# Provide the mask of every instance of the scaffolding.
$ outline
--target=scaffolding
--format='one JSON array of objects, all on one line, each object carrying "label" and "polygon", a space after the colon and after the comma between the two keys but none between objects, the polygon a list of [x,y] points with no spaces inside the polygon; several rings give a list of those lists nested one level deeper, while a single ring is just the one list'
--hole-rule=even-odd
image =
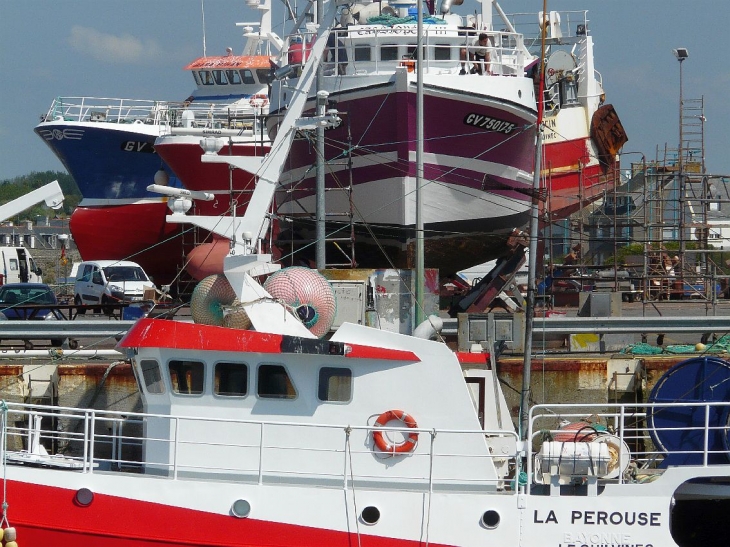
[{"label": "scaffolding", "polygon": [[[728,296],[728,276],[726,272],[730,259],[730,177],[707,174],[705,164],[704,129],[704,98],[681,101],[681,138],[678,148],[657,148],[655,159],[632,163],[624,181],[607,194],[599,205],[586,215],[590,217],[588,231],[595,262],[612,265],[617,291],[623,278],[619,273],[627,273],[646,304],[672,300],[692,300],[704,302],[708,309],[714,309],[717,299]],[[640,244],[641,251],[627,256],[619,262],[617,249]]]}]

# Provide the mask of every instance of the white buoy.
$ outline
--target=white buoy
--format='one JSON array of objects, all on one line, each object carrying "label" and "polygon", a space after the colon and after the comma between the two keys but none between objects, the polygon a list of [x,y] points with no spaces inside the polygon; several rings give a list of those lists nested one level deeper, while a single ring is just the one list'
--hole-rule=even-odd
[{"label": "white buoy", "polygon": [[4,530],[4,540],[7,542],[13,542],[17,539],[17,535],[16,530],[14,527],[9,527]]}]

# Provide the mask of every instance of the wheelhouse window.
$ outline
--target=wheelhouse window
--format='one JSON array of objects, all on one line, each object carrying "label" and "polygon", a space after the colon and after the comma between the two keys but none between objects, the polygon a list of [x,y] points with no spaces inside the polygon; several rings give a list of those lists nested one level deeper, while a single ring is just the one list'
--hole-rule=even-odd
[{"label": "wheelhouse window", "polygon": [[386,45],[381,46],[380,57],[381,61],[394,61],[398,59],[398,46],[394,44]]},{"label": "wheelhouse window", "polygon": [[240,72],[242,79],[244,84],[255,84],[256,82],[254,75],[252,71],[248,69],[242,69]]},{"label": "wheelhouse window", "polygon": [[139,366],[146,391],[151,394],[160,394],[165,392],[160,369],[159,364],[156,360],[141,360]]},{"label": "wheelhouse window", "polygon": [[439,44],[434,49],[434,59],[438,61],[445,61],[451,59],[451,47],[447,44]]},{"label": "wheelhouse window", "polygon": [[357,63],[359,61],[363,62],[372,61],[371,45],[359,45],[354,47],[354,59]]},{"label": "wheelhouse window", "polygon": [[[417,51],[417,46],[414,44],[412,44],[407,46],[406,50],[406,54],[403,58],[410,59],[416,59]],[[424,45],[422,49],[422,59],[427,59],[427,51]]]},{"label": "wheelhouse window", "polygon": [[213,70],[212,72],[214,80],[217,85],[227,85],[228,82],[224,71],[222,70]]},{"label": "wheelhouse window", "polygon": [[323,367],[319,372],[318,395],[319,400],[323,401],[346,402],[351,400],[352,392],[352,370],[345,368]]},{"label": "wheelhouse window", "polygon": [[241,77],[238,71],[236,70],[226,70],[226,75],[229,83],[233,85],[240,85],[242,81]]},{"label": "wheelhouse window", "polygon": [[198,395],[203,393],[204,385],[204,363],[198,361],[176,360],[169,361],[169,368],[172,390],[175,393],[185,395]]},{"label": "wheelhouse window", "polygon": [[248,391],[248,366],[244,363],[236,363],[220,362],[215,365],[214,380],[214,392],[216,395],[241,397],[247,395]]},{"label": "wheelhouse window", "polygon": [[256,74],[260,83],[264,84],[268,84],[274,82],[274,77],[273,70],[269,69],[257,69]]},{"label": "wheelhouse window", "polygon": [[262,398],[294,399],[296,396],[296,391],[292,382],[286,370],[282,365],[268,364],[261,364],[258,369],[257,390],[257,395]]},{"label": "wheelhouse window", "polygon": [[210,71],[204,70],[202,70],[198,72],[201,85],[213,85],[214,81]]}]

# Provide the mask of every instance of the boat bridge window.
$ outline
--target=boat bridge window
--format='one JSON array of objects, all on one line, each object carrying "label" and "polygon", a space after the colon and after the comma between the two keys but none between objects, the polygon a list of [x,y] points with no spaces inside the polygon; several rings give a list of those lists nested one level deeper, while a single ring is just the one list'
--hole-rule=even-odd
[{"label": "boat bridge window", "polygon": [[252,71],[248,69],[243,69],[239,71],[242,78],[244,84],[255,84],[256,82]]},{"label": "boat bridge window", "polygon": [[351,400],[352,392],[352,370],[345,368],[323,367],[319,373],[318,396],[319,400],[333,402],[347,402]]},{"label": "boat bridge window", "polygon": [[371,47],[370,45],[359,45],[354,47],[354,58],[355,62],[366,62],[372,60]]},{"label": "boat bridge window", "polygon": [[256,74],[260,83],[264,84],[268,84],[273,82],[275,78],[274,79],[274,74],[273,70],[269,69],[257,69]]},{"label": "boat bridge window", "polygon": [[296,398],[296,391],[292,382],[284,366],[273,364],[261,364],[258,368],[257,395],[262,398],[269,398],[292,399]]},{"label": "boat bridge window", "polygon": [[[412,59],[416,59],[417,51],[416,52],[417,46],[414,44],[409,44],[406,50],[406,54],[403,58]],[[422,50],[422,59],[427,59],[427,50],[425,45]]]},{"label": "boat bridge window", "polygon": [[230,84],[235,85],[240,85],[242,81],[238,70],[226,70],[226,72],[227,78]]},{"label": "boat bridge window", "polygon": [[139,366],[141,370],[144,384],[147,392],[153,394],[160,394],[165,392],[160,369],[158,362],[155,360],[141,360]]},{"label": "boat bridge window", "polygon": [[213,85],[214,81],[210,72],[206,70],[200,70],[202,71],[198,71],[200,83],[202,85]]},{"label": "boat bridge window", "polygon": [[452,50],[449,44],[439,44],[434,47],[434,59],[438,61],[442,61],[451,60],[451,52]]},{"label": "boat bridge window", "polygon": [[228,81],[227,79],[224,71],[219,69],[217,70],[213,70],[212,72],[214,80],[217,85],[227,85]]},{"label": "boat bridge window", "polygon": [[229,396],[245,396],[248,392],[248,366],[244,363],[240,363],[220,362],[215,365],[214,380],[214,392],[216,395]]},{"label": "boat bridge window", "polygon": [[398,59],[398,46],[395,44],[388,44],[381,47],[380,53],[380,57],[381,61],[394,61]]},{"label": "boat bridge window", "polygon": [[172,360],[168,363],[172,388],[173,393],[187,395],[198,395],[203,393],[204,385],[204,363],[199,361],[177,360]]}]

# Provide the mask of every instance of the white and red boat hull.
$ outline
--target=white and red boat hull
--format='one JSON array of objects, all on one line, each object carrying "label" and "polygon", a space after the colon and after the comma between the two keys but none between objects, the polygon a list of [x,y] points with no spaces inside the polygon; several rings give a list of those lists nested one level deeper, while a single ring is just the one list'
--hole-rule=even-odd
[{"label": "white and red boat hull", "polygon": [[[426,243],[426,264],[447,271],[473,263],[474,257],[500,253],[505,239],[515,226],[524,225],[528,217],[534,161],[535,114],[532,84],[527,78],[492,77],[477,78],[427,74],[424,78],[424,179],[422,200]],[[357,261],[362,267],[383,262],[382,244],[397,267],[412,267],[412,248],[416,218],[416,82],[413,74],[402,68],[389,78],[375,77],[368,86],[360,76],[337,78],[336,89],[330,90],[329,101],[344,119],[339,127],[326,130],[326,211],[331,215],[353,211],[355,221]],[[284,189],[277,194],[277,212],[294,220],[289,233],[283,224],[280,240],[285,245],[288,238],[312,239],[314,227],[311,220],[315,211],[316,151],[308,139],[295,140],[281,180]],[[332,233],[343,226],[342,216],[327,225]],[[347,189],[351,183],[354,208],[350,207]]]}]

